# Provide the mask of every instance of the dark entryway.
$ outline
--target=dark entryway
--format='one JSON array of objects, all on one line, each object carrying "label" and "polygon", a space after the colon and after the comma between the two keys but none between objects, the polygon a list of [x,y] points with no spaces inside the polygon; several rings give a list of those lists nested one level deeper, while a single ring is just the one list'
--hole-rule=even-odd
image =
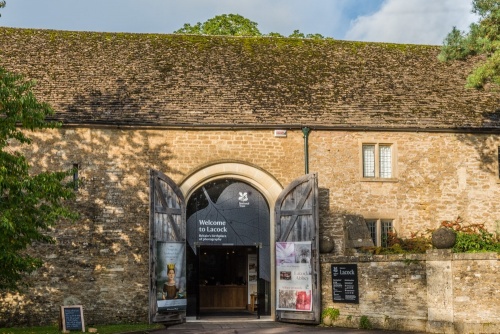
[{"label": "dark entryway", "polygon": [[187,205],[187,222],[186,226],[187,248],[187,293],[188,297],[187,316],[200,317],[219,314],[224,316],[250,314],[256,316],[270,314],[270,281],[270,244],[269,207],[264,197],[256,189],[245,183],[234,179],[218,179],[205,184],[192,194]]},{"label": "dark entryway", "polygon": [[255,297],[257,293],[257,278],[258,274],[257,267],[257,247],[233,246],[200,246],[198,260],[199,264],[199,284],[198,288],[199,304],[199,317],[219,315],[230,316],[257,315],[257,305]]}]

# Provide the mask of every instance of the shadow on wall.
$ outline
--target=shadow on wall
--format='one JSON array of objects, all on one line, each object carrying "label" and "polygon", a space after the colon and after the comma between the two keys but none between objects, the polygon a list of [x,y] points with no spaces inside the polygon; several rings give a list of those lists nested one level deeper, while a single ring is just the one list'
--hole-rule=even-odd
[{"label": "shadow on wall", "polygon": [[341,255],[356,253],[355,249],[363,247],[373,247],[374,245],[367,227],[363,216],[353,213],[349,213],[341,210],[334,212],[330,210],[330,189],[326,188],[319,188],[319,203],[320,207],[319,218],[319,223],[320,253],[324,254]]},{"label": "shadow on wall", "polygon": [[[88,324],[144,322],[148,320],[149,266],[149,168],[154,168],[171,175],[181,175],[179,171],[168,166],[174,155],[161,131],[147,130],[122,131],[118,129],[94,128],[62,128],[57,130],[32,133],[33,144],[25,149],[26,156],[32,163],[34,173],[46,170],[68,170],[76,164],[80,167],[78,175],[82,182],[75,201],[70,204],[81,215],[77,222],[62,222],[49,233],[55,238],[55,244],[35,244],[32,251],[44,261],[44,265],[26,280],[30,287],[18,293],[0,295],[0,327],[39,325],[58,323],[60,305],[83,304],[85,320]],[[81,103],[93,113],[106,115],[108,108],[114,106],[120,108],[126,105],[132,110],[139,110],[139,101],[127,95],[124,85],[116,91],[107,95],[91,91],[88,96],[78,96],[68,110],[75,108]]]},{"label": "shadow on wall", "polygon": [[480,167],[482,170],[497,176],[499,171],[498,163],[500,142],[500,138],[498,135],[498,129],[500,125],[500,108],[495,111],[483,114],[483,126],[486,130],[491,129],[493,134],[485,134],[480,136],[471,134],[459,134],[456,136],[458,140],[474,148],[477,152],[479,157]]}]

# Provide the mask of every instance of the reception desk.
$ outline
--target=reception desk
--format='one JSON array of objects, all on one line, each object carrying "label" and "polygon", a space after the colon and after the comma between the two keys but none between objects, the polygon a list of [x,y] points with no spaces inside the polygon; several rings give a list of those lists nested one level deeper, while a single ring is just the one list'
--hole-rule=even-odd
[{"label": "reception desk", "polygon": [[247,299],[246,301],[247,287],[244,285],[200,285],[199,289],[200,309],[209,310],[209,309],[213,310],[246,309],[247,307]]}]

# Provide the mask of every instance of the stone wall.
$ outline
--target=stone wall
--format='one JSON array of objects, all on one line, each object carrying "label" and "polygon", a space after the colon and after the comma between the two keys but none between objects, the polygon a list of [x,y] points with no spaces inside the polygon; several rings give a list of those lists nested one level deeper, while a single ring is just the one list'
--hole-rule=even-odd
[{"label": "stone wall", "polygon": [[[385,255],[352,257],[325,255],[321,256],[322,276],[322,298],[323,308],[334,307],[340,310],[340,316],[334,325],[345,327],[358,327],[362,316],[367,316],[374,328],[435,333],[500,333],[500,304],[497,299],[500,294],[500,282],[498,278],[500,256],[495,253],[453,254],[448,250],[433,250],[424,255]],[[331,264],[358,264],[359,304],[333,303],[332,286]]]},{"label": "stone wall", "polygon": [[[304,173],[304,137],[300,130],[289,130],[286,138],[275,138],[272,130],[221,130],[88,128],[67,128],[33,133],[34,144],[27,148],[21,148],[34,165],[33,171],[69,169],[76,163],[80,166],[79,176],[84,181],[73,204],[81,218],[75,223],[63,222],[50,231],[57,243],[49,245],[34,245],[33,249],[46,263],[26,281],[32,286],[18,294],[4,294],[0,304],[0,326],[49,323],[57,321],[60,305],[83,304],[87,324],[148,321],[149,168],[161,171],[178,183],[202,167],[222,161],[235,161],[257,167],[273,177],[284,187]],[[356,215],[394,219],[396,231],[403,236],[437,227],[441,220],[451,220],[460,215],[465,221],[485,223],[489,230],[495,230],[495,222],[500,216],[500,186],[497,173],[497,148],[500,142],[499,135],[464,135],[449,133],[419,133],[327,131],[313,130],[309,137],[309,171],[319,174],[320,234],[333,237],[336,255],[345,255],[345,216]],[[416,324],[425,321],[426,307],[422,309],[421,304],[426,298],[420,290],[410,298],[400,299],[398,291],[426,284],[427,267],[419,259],[410,263],[389,261],[359,262],[381,273],[372,293],[366,296],[373,302],[364,306],[368,310],[377,305],[379,296],[393,296],[383,308],[389,322],[411,313]],[[363,141],[393,143],[396,147],[396,177],[388,182],[368,182],[360,178],[360,145]],[[456,301],[455,317],[461,316],[459,300],[466,302],[468,297],[464,295]],[[391,270],[398,270],[398,274],[388,280],[382,275]],[[328,276],[324,275],[324,289],[328,288]],[[323,258],[324,267],[330,262],[330,258]],[[355,311],[363,315],[365,309]]]}]

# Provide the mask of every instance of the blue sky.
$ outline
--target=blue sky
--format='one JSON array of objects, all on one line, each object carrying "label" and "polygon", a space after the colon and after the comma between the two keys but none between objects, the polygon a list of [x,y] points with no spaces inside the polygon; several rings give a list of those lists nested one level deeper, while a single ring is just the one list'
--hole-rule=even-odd
[{"label": "blue sky", "polygon": [[454,27],[467,31],[469,24],[478,20],[471,12],[471,0],[278,0],[87,0],[7,0],[7,5],[1,12],[0,25],[10,27],[86,31],[127,32],[148,33],[170,33],[182,27],[184,23],[195,24],[221,14],[239,14],[257,23],[261,33],[277,32],[287,36],[297,29],[304,33],[319,33],[326,37],[346,40],[441,45],[448,32]]}]

